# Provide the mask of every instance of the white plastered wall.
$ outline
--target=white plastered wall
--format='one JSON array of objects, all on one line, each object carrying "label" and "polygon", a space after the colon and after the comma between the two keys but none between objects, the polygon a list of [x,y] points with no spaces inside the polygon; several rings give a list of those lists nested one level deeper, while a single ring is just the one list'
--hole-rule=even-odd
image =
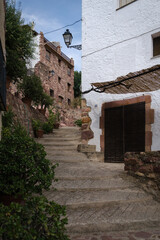
[{"label": "white plastered wall", "polygon": [[34,53],[33,59],[30,59],[30,60],[27,67],[33,69],[35,67],[36,63],[40,61],[40,52],[39,48],[40,40],[40,35],[38,35],[34,37],[35,50]]},{"label": "white plastered wall", "polygon": [[[115,80],[117,77],[153,66],[160,63],[160,57],[152,57],[153,48],[152,47],[152,35],[160,31],[160,19],[159,15],[160,11],[160,0],[138,0],[118,10],[118,0],[82,0],[82,82],[82,92],[91,88],[91,83],[98,82],[103,82]],[[152,102],[151,108],[155,109],[155,121],[152,127],[153,138],[152,141],[152,150],[160,150],[160,91],[150,93],[124,94],[123,95],[101,94],[92,92],[83,96],[87,101],[87,105],[91,107],[91,111],[90,116],[92,120],[91,128],[94,133],[94,138],[89,141],[89,144],[93,144],[97,146],[97,151],[100,151],[100,139],[101,131],[99,127],[99,121],[101,114],[101,108],[103,103],[112,101],[121,100],[138,96],[151,94]]]}]

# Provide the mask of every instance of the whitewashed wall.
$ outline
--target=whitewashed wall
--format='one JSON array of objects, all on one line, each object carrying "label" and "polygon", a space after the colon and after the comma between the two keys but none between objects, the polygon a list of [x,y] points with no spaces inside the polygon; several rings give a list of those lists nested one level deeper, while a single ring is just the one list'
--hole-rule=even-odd
[{"label": "whitewashed wall", "polygon": [[[96,82],[104,82],[114,80],[118,77],[128,74],[130,72],[134,72],[160,63],[160,57],[152,58],[152,34],[160,32],[160,0],[138,0],[122,8],[117,10],[118,6],[118,0],[82,0],[82,70],[82,91],[90,89],[91,85],[89,84]],[[90,93],[83,96],[87,99],[87,103],[92,109],[90,116],[92,120],[91,128],[94,132],[94,139],[90,140],[89,144],[95,144],[97,147],[97,151],[100,151],[100,137],[101,131],[99,128],[99,120],[101,113],[101,109],[102,103],[130,98],[144,94],[144,93],[120,95],[103,94],[95,93]],[[152,97],[152,105],[151,107],[155,109],[155,122],[152,127],[153,134],[152,145],[152,150],[160,150],[160,91],[149,93]]]},{"label": "whitewashed wall", "polygon": [[34,54],[33,59],[30,59],[30,61],[28,65],[28,68],[34,68],[36,63],[39,61],[40,61],[40,54],[39,49],[40,39],[40,35],[38,35],[34,37],[35,50]]}]

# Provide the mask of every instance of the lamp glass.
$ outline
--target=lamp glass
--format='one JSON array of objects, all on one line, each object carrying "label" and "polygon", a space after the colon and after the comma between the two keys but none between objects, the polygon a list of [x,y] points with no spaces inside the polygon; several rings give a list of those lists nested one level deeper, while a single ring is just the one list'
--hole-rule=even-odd
[{"label": "lamp glass", "polygon": [[73,37],[68,28],[65,33],[63,35],[64,41],[67,46],[68,48],[69,46],[69,44],[70,46],[73,38]]}]

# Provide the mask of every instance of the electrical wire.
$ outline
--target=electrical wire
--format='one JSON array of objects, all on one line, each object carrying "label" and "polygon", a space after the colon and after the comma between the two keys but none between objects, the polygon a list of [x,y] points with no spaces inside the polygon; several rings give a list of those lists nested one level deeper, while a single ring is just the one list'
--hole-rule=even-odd
[{"label": "electrical wire", "polygon": [[58,31],[67,27],[72,26],[76,24],[81,21],[83,20],[81,19],[78,20],[71,24],[69,24],[65,26],[51,31],[44,33],[44,35]]},{"label": "electrical wire", "polygon": [[121,41],[108,46],[102,48],[94,51],[82,56],[82,58],[88,57],[89,56],[93,54],[104,50],[114,46],[125,42],[136,38],[139,37],[140,37],[148,33],[152,32],[156,30],[159,30],[160,28],[159,26],[158,28],[156,28],[141,34],[127,39]]}]

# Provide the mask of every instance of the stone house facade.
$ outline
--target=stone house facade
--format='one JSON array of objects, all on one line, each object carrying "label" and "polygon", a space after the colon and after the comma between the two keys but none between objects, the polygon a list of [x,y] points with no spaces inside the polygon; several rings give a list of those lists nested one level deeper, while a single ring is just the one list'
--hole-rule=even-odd
[{"label": "stone house facade", "polygon": [[74,62],[72,58],[71,59],[66,56],[61,50],[60,44],[56,42],[51,42],[47,40],[44,36],[42,32],[39,34],[35,34],[38,36],[35,36],[35,41],[37,45],[35,54],[36,58],[30,62],[29,68],[35,72],[41,79],[43,86],[44,89],[47,94],[54,98],[55,102],[58,106],[62,108],[66,108],[70,107],[72,100],[73,102],[74,94]]},{"label": "stone house facade", "polygon": [[160,6],[160,1],[152,0],[112,0],[104,0],[100,1],[96,0],[91,1],[87,0],[82,0],[82,16],[83,20],[82,25],[82,92],[92,88],[95,89],[82,96],[85,98],[83,105],[84,106],[82,119],[83,123],[83,143],[96,146],[96,151],[104,153],[104,161],[108,162],[121,161],[123,154],[127,151],[155,151],[160,150],[160,83],[160,20],[159,16]]},{"label": "stone house facade", "polygon": [[5,2],[4,0],[0,0],[0,34],[0,140],[1,138],[1,130],[2,124],[1,119],[2,111],[5,110],[6,100],[6,84],[5,67],[6,58],[5,41]]}]

